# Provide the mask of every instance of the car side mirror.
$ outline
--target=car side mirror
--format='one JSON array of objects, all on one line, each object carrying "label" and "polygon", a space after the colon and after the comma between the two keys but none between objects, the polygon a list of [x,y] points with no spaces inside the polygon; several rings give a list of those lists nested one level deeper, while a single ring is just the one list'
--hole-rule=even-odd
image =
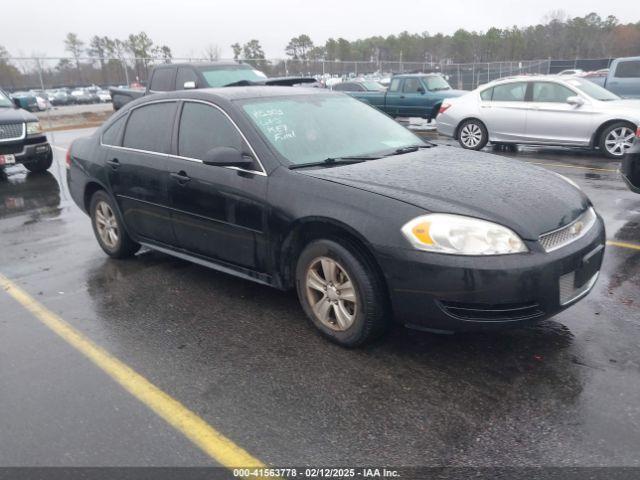
[{"label": "car side mirror", "polygon": [[571,96],[566,99],[566,103],[570,105],[578,107],[584,105],[584,101],[581,97],[577,96]]},{"label": "car side mirror", "polygon": [[425,94],[425,92],[426,92],[424,87],[420,86],[419,88],[418,86],[417,92],[419,92],[421,94]]},{"label": "car side mirror", "polygon": [[195,89],[196,87],[196,82],[194,81],[185,81],[183,85],[183,89],[187,90],[190,89]]},{"label": "car side mirror", "polygon": [[203,161],[204,164],[213,166],[228,167],[234,167],[246,169],[250,168],[253,165],[254,161],[251,157],[245,155],[237,149],[232,147],[215,147],[207,152]]}]

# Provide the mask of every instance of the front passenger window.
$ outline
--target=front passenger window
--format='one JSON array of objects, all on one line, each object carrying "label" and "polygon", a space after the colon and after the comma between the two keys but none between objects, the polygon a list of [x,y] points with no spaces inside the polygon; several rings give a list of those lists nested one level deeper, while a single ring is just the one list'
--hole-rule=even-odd
[{"label": "front passenger window", "polygon": [[179,156],[203,160],[208,151],[216,147],[232,147],[242,152],[246,151],[243,140],[237,129],[221,111],[216,108],[206,104],[191,102],[186,102],[183,108],[179,128],[178,151]]},{"label": "front passenger window", "polygon": [[567,98],[576,95],[572,90],[562,85],[551,82],[535,82],[533,85],[533,96],[532,98],[533,102],[560,103],[566,103]]}]

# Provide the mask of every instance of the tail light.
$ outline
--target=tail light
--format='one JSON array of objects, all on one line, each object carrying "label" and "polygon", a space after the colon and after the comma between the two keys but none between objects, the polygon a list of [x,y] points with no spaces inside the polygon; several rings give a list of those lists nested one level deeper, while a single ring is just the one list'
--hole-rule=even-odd
[{"label": "tail light", "polygon": [[67,169],[70,169],[71,167],[71,146],[70,146],[66,154],[66,165]]},{"label": "tail light", "polygon": [[440,106],[439,113],[440,114],[442,114],[451,107],[451,104],[445,103],[444,103]]}]

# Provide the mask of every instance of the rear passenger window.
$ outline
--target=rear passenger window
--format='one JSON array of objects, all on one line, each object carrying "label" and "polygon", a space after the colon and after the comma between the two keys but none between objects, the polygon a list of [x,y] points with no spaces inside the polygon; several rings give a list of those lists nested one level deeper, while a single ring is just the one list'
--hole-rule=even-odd
[{"label": "rear passenger window", "polygon": [[165,91],[172,91],[174,86],[173,80],[174,76],[175,68],[156,68],[153,74],[151,81],[150,90],[158,92]]},{"label": "rear passenger window", "polygon": [[397,92],[399,89],[401,81],[401,79],[397,78],[392,79],[392,80],[390,84],[389,91],[393,92]]},{"label": "rear passenger window", "polygon": [[627,61],[619,62],[616,68],[615,77],[620,78],[636,78],[640,77],[640,60],[635,60],[633,61]]},{"label": "rear passenger window", "polygon": [[526,83],[524,82],[514,82],[493,87],[493,92],[492,101],[501,101],[505,102],[514,101],[525,101]]},{"label": "rear passenger window", "polygon": [[480,93],[480,96],[483,101],[491,101],[492,98],[493,88],[489,88],[484,90]]},{"label": "rear passenger window", "polygon": [[216,108],[202,103],[186,102],[183,107],[179,129],[178,152],[180,156],[203,160],[207,152],[216,147],[233,147],[241,151],[245,151],[242,137],[234,126],[222,112]]},{"label": "rear passenger window", "polygon": [[180,67],[178,70],[176,80],[176,90],[183,90],[185,82],[193,82],[197,85],[198,78],[196,74],[192,68],[184,67]]},{"label": "rear passenger window", "polygon": [[176,106],[176,102],[164,102],[162,103],[156,103],[136,108],[129,115],[129,119],[127,123],[123,141],[123,147],[161,153],[169,153],[170,141]]},{"label": "rear passenger window", "polygon": [[115,120],[102,134],[102,142],[104,145],[119,146],[120,144],[121,132],[125,122],[127,115],[122,115],[119,119]]}]

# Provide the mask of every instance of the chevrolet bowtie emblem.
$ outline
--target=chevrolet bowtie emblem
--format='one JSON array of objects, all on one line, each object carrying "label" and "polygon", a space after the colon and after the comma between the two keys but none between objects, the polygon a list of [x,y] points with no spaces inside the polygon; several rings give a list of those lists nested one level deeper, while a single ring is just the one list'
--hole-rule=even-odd
[{"label": "chevrolet bowtie emblem", "polygon": [[581,231],[582,231],[584,227],[584,223],[581,221],[577,222],[570,228],[570,231],[571,235],[576,236],[574,235],[579,235]]}]

